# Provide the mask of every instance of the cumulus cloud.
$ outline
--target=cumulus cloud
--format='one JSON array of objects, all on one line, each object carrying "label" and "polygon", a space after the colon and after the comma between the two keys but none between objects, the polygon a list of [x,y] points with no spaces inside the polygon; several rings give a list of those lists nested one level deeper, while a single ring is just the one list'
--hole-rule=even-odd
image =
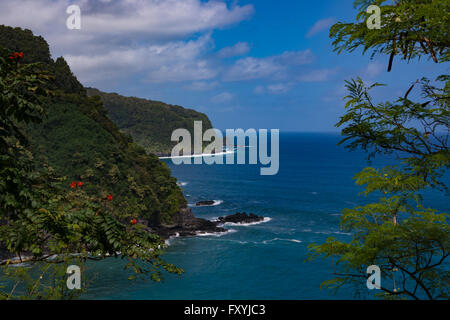
[{"label": "cumulus cloud", "polygon": [[244,42],[239,42],[234,45],[235,46],[226,47],[220,50],[217,54],[219,58],[226,58],[244,55],[250,51],[250,47],[248,43]]},{"label": "cumulus cloud", "polygon": [[269,77],[270,76],[283,77],[289,70],[289,68],[312,63],[314,59],[313,53],[309,49],[302,51],[288,51],[278,55],[262,58],[247,57],[237,60],[228,70],[223,77],[227,81],[234,81],[249,80]]},{"label": "cumulus cloud", "polygon": [[225,76],[225,80],[231,81],[248,80],[266,77],[271,75],[282,70],[283,66],[275,63],[270,59],[264,58],[258,58],[249,57],[238,60],[228,71]]},{"label": "cumulus cloud", "polygon": [[[290,90],[291,84],[300,81],[325,81],[333,74],[333,70],[320,70],[304,73],[303,66],[310,64],[316,59],[311,50],[289,51],[276,55],[258,58],[249,56],[250,46],[248,42],[238,42],[214,53],[215,45],[211,35],[214,30],[236,24],[252,16],[254,9],[252,5],[237,5],[236,1],[231,5],[224,1],[180,0],[80,0],[76,2],[81,8],[81,30],[70,30],[66,28],[67,7],[75,2],[69,0],[23,0],[3,2],[0,14],[0,20],[2,24],[31,29],[36,34],[44,36],[49,43],[54,56],[63,55],[81,82],[86,85],[97,86],[106,81],[121,80],[132,76],[137,80],[154,83],[177,82],[185,82],[183,89],[195,91],[208,91],[218,88],[220,80],[231,81],[240,81],[264,79],[275,83],[255,88],[254,93],[282,94]],[[308,33],[312,35],[329,26],[334,20],[330,18],[318,21]],[[233,95],[228,92],[224,92],[212,98],[214,103],[224,103],[233,99]],[[372,75],[376,74],[378,65],[369,65],[367,72]],[[220,61],[232,57],[241,57],[235,60]]]},{"label": "cumulus cloud", "polygon": [[[117,0],[113,1],[103,0],[80,0],[76,3],[81,7],[81,30],[69,30],[66,26],[66,20],[69,16],[66,12],[67,7],[74,2],[69,0],[24,0],[3,2],[0,17],[1,24],[31,29],[35,34],[44,36],[49,43],[54,55],[66,57],[75,74],[84,82],[91,83],[104,77],[121,77],[123,71],[132,72],[147,73],[144,78],[150,81],[165,81],[200,80],[209,79],[217,73],[209,59],[204,55],[212,49],[209,33],[213,30],[236,24],[252,16],[254,9],[252,5],[228,5],[224,2],[195,0]],[[201,34],[197,39],[186,41],[190,36]]]},{"label": "cumulus cloud", "polygon": [[104,54],[88,55],[67,55],[66,58],[70,66],[76,71],[80,78],[89,83],[99,80],[112,77],[117,78],[132,73],[141,74],[144,79],[150,82],[174,82],[192,80],[201,80],[213,78],[218,74],[212,62],[203,57],[203,53],[208,50],[212,46],[210,35],[206,35],[194,40],[171,42],[159,45],[151,45],[134,48],[120,48],[111,50]]},{"label": "cumulus cloud", "polygon": [[311,28],[308,32],[307,31],[306,37],[309,38],[325,30],[329,29],[329,27],[335,23],[336,23],[337,20],[334,18],[325,18],[327,19],[322,19],[317,21]]},{"label": "cumulus cloud", "polygon": [[[131,1],[116,1],[97,7],[95,5],[89,6],[84,19],[84,27],[91,32],[112,34],[135,33],[143,33],[147,36],[182,36],[193,33],[215,29],[239,22],[250,17],[253,12],[253,7],[250,5],[228,8],[225,2],[211,1],[205,2],[198,0],[168,0],[164,1],[154,0],[135,0]],[[90,0],[85,2],[89,4],[98,4],[98,2]],[[105,6],[108,8],[105,12]]]},{"label": "cumulus cloud", "polygon": [[[185,0],[117,0],[113,1],[95,0],[81,0],[76,3],[80,6],[82,26],[80,33],[90,34],[94,36],[107,35],[112,36],[133,34],[134,37],[143,36],[147,39],[174,38],[224,27],[247,19],[252,15],[254,10],[252,5],[227,7],[226,3],[217,1]],[[0,16],[2,23],[14,26],[27,27],[39,32],[49,32],[54,29],[56,34],[66,29],[65,21],[67,19],[66,8],[73,3],[68,0],[23,0],[2,3],[2,10]],[[70,35],[70,31],[65,34]]]}]

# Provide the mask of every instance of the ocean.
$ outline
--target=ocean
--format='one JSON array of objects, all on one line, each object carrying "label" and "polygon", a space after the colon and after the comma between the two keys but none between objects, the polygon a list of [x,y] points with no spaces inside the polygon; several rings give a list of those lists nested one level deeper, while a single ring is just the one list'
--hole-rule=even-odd
[{"label": "ocean", "polygon": [[[123,270],[124,263],[119,259],[110,258],[89,266],[89,274],[96,276],[82,297],[88,299],[353,299],[358,298],[353,287],[344,287],[336,293],[319,287],[323,281],[333,278],[330,260],[306,261],[309,243],[323,243],[329,237],[350,240],[350,235],[340,230],[339,221],[342,209],[378,200],[376,196],[358,196],[363,188],[355,185],[353,176],[368,165],[379,167],[397,162],[393,156],[381,156],[368,163],[367,154],[362,151],[349,151],[337,145],[341,137],[337,134],[327,133],[280,133],[280,170],[276,176],[260,176],[260,165],[173,165],[170,159],[165,160],[178,180],[195,215],[202,218],[211,219],[239,212],[254,213],[266,217],[266,222],[248,226],[228,225],[229,232],[225,234],[186,238],[171,238],[163,259],[185,270],[181,276],[164,273],[164,281],[160,283],[139,280],[135,282],[128,281],[128,272]],[[425,204],[448,212],[449,206],[448,197],[438,192],[425,193]],[[209,207],[193,207],[199,200],[216,200],[216,205]]]}]

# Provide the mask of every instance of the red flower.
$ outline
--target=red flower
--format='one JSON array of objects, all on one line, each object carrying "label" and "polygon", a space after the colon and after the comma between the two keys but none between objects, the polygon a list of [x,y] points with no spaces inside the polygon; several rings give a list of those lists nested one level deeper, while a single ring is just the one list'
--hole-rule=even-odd
[{"label": "red flower", "polygon": [[16,59],[22,59],[24,57],[24,53],[22,52],[18,53],[20,52],[13,52],[9,57],[9,59],[13,60]]},{"label": "red flower", "polygon": [[70,185],[70,186],[72,189],[76,188],[76,184],[77,185],[75,181],[73,181]]},{"label": "red flower", "polygon": [[133,219],[129,222],[133,225],[135,225],[137,222],[137,220],[135,219]]},{"label": "red flower", "polygon": [[112,195],[108,195],[107,198],[110,202],[111,201],[113,200],[113,196]]},{"label": "red flower", "polygon": [[81,187],[83,184],[83,182],[78,182],[78,187]]}]

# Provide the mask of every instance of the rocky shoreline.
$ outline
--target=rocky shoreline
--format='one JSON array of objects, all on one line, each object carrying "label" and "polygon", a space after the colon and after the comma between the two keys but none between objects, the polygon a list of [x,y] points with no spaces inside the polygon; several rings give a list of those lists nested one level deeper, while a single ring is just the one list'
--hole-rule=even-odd
[{"label": "rocky shoreline", "polygon": [[264,221],[264,217],[260,216],[257,215],[252,213],[248,214],[244,212],[245,213],[237,213],[233,215],[229,215],[224,217],[219,217],[218,220],[221,224],[222,223],[246,224],[255,223]]},{"label": "rocky shoreline", "polygon": [[[163,240],[167,240],[171,237],[175,236],[184,237],[189,237],[198,236],[204,234],[215,234],[224,233],[228,231],[228,230],[222,226],[227,223],[242,224],[256,223],[264,221],[264,217],[259,216],[252,213],[238,213],[218,218],[217,220],[213,221],[195,217],[190,208],[184,208],[172,218],[173,223],[169,225],[167,224],[163,224],[156,226],[148,226],[148,231],[159,235]],[[0,247],[0,266],[10,259],[12,264],[16,263],[25,262],[32,258],[32,256],[25,253],[21,258],[17,257]],[[146,224],[149,222],[143,221],[139,222]]]},{"label": "rocky shoreline", "polygon": [[255,223],[264,221],[264,217],[259,216],[255,214],[239,213],[218,218],[217,220],[213,221],[195,217],[189,208],[184,208],[177,215],[173,217],[173,224],[169,225],[162,225],[150,227],[152,232],[154,232],[162,238],[166,240],[173,236],[187,237],[188,236],[195,236],[203,234],[218,233],[223,233],[229,231],[222,225],[226,223],[243,224]]},{"label": "rocky shoreline", "polygon": [[199,206],[211,206],[215,204],[215,201],[213,200],[208,200],[204,201],[200,201],[196,203],[197,208]]}]

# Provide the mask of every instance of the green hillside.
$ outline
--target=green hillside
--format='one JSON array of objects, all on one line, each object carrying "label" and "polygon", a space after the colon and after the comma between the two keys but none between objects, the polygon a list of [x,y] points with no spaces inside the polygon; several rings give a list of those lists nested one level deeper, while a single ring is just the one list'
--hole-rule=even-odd
[{"label": "green hillside", "polygon": [[[133,141],[131,137],[119,131],[118,127],[107,117],[108,113],[99,97],[88,97],[86,91],[73,74],[63,58],[59,58],[55,61],[51,59],[48,45],[42,37],[35,37],[30,30],[0,26],[0,46],[12,51],[24,52],[24,63],[42,62],[47,70],[54,76],[49,88],[54,92],[54,96],[45,98],[44,105],[46,115],[41,123],[29,125],[24,129],[30,141],[30,146],[37,168],[47,163],[60,175],[68,177],[68,181],[82,181],[86,191],[93,195],[105,196],[112,193],[119,210],[124,219],[130,217],[139,217],[155,223],[171,221],[171,217],[182,208],[186,207],[186,201],[176,183],[176,179],[171,176],[169,168],[154,155],[147,155],[145,150]],[[154,126],[164,119],[163,115],[159,116],[151,121]]]},{"label": "green hillside", "polygon": [[203,124],[203,131],[212,127],[211,123],[206,115],[191,109],[186,109],[180,106],[169,105],[162,102],[143,99],[132,97],[126,97],[113,93],[105,93],[96,89],[88,88],[87,92],[89,96],[100,96],[111,120],[118,126],[121,131],[132,136],[136,142],[145,148],[147,152],[153,153],[158,155],[165,154],[170,154],[171,150],[175,143],[171,141],[171,135],[174,130],[180,128],[184,128],[189,130],[193,136],[193,125],[195,120],[201,120]]}]

